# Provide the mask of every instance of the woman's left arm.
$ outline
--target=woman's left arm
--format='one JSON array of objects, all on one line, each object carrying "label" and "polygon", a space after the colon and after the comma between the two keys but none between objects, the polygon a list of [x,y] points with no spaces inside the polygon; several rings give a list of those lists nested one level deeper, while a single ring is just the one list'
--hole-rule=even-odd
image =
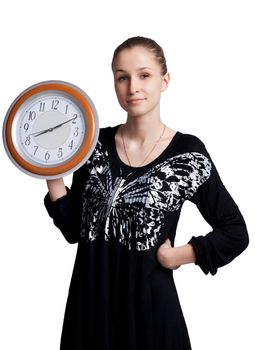
[{"label": "woman's left arm", "polygon": [[195,263],[202,269],[205,274],[211,273],[212,275],[216,274],[218,268],[223,266],[229,263],[246,249],[249,243],[248,233],[244,219],[237,205],[223,184],[217,171],[213,163],[212,170],[210,178],[200,187],[191,199],[192,202],[195,203],[205,220],[209,223],[213,230],[204,236],[192,237],[189,242],[192,246],[194,250],[196,258]]},{"label": "woman's left arm", "polygon": [[169,240],[160,246],[157,252],[157,258],[164,267],[173,269],[179,267],[180,265],[193,262],[201,268],[205,274],[211,273],[212,275],[216,274],[218,268],[224,266],[230,262],[245,250],[249,242],[248,234],[245,222],[241,213],[238,207],[229,193],[223,184],[218,173],[205,148],[201,150],[208,158],[212,166],[209,178],[200,186],[197,189],[192,196],[188,199],[196,205],[204,218],[212,228],[212,231],[203,236],[192,237],[188,244],[180,247],[172,247]]}]

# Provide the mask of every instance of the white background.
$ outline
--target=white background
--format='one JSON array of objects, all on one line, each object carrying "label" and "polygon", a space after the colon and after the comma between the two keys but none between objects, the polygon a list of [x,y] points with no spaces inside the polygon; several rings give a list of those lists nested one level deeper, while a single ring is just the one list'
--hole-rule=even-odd
[{"label": "white background", "polygon": [[[255,65],[254,40],[255,27],[253,1],[243,0],[147,1],[97,1],[59,0],[29,1],[8,0],[0,9],[1,56],[0,73],[0,117],[2,122],[10,103],[24,89],[37,82],[50,79],[66,80],[81,87],[91,96],[97,108],[101,126],[113,125],[125,121],[125,115],[118,105],[114,91],[110,64],[113,51],[116,46],[130,36],[141,35],[152,37],[164,48],[171,77],[170,87],[162,96],[162,118],[171,128],[196,135],[204,141],[219,171],[224,183],[238,204],[246,220],[251,240],[249,248],[229,265],[219,270],[216,276],[205,276],[199,268],[193,265],[183,267],[175,272],[175,279],[194,350],[249,350],[255,348],[254,333],[254,223],[254,130],[252,123],[254,116]],[[1,169],[1,220],[0,267],[1,271],[0,306],[0,348],[4,350],[22,349],[31,350],[53,350],[58,349],[67,294],[77,247],[67,243],[48,217],[43,204],[46,186],[44,181],[27,176],[14,167],[7,157],[1,143],[0,155]],[[185,244],[194,235],[205,234],[211,229],[203,220],[195,207],[187,202],[184,207],[178,228],[176,244]],[[65,181],[70,184],[70,175]]]}]

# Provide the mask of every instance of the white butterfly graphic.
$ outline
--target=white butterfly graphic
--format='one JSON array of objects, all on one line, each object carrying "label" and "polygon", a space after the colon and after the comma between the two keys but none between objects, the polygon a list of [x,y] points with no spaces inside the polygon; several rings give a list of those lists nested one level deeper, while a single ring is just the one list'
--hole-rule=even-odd
[{"label": "white butterfly graphic", "polygon": [[208,158],[198,152],[185,153],[169,158],[154,166],[141,176],[135,176],[131,171],[126,177],[119,176],[113,179],[108,154],[99,142],[92,157],[87,165],[90,174],[84,190],[81,235],[87,241],[93,241],[103,234],[106,241],[115,238],[120,243],[126,245],[129,250],[134,249],[141,251],[149,249],[157,243],[165,221],[165,216],[180,209],[184,201],[191,198],[200,186],[210,177],[212,164]]}]

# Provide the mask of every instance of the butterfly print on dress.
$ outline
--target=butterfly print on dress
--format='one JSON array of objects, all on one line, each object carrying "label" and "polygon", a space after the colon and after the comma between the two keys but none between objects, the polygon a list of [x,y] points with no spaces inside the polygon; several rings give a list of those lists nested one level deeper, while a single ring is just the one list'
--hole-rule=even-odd
[{"label": "butterfly print on dress", "polygon": [[90,174],[83,193],[83,206],[81,236],[87,241],[93,241],[103,234],[106,241],[117,239],[119,243],[126,245],[129,250],[134,249],[141,251],[149,249],[157,243],[159,238],[166,213],[176,211],[180,209],[185,200],[190,199],[201,185],[210,177],[212,164],[208,158],[198,152],[185,153],[169,158],[154,166],[141,176],[134,178],[131,173],[125,177],[119,176],[113,180],[108,153],[102,146],[99,141],[97,146],[87,166]]}]

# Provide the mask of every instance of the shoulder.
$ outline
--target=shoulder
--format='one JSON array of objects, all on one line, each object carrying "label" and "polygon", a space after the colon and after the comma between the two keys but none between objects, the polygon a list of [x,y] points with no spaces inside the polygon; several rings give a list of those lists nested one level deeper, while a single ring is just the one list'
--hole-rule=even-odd
[{"label": "shoulder", "polygon": [[198,137],[194,135],[185,133],[178,132],[176,136],[175,148],[175,152],[180,153],[189,153],[194,152],[201,153],[209,157],[206,147],[203,141]]},{"label": "shoulder", "polygon": [[99,134],[99,138],[98,138],[100,142],[104,143],[106,141],[110,142],[109,141],[114,138],[114,136],[118,127],[118,125],[114,126],[109,126],[101,128],[100,127]]},{"label": "shoulder", "polygon": [[181,146],[185,147],[190,148],[193,150],[198,149],[202,147],[205,147],[204,143],[200,138],[196,136],[191,134],[183,133],[179,132],[180,136],[180,142]]}]

